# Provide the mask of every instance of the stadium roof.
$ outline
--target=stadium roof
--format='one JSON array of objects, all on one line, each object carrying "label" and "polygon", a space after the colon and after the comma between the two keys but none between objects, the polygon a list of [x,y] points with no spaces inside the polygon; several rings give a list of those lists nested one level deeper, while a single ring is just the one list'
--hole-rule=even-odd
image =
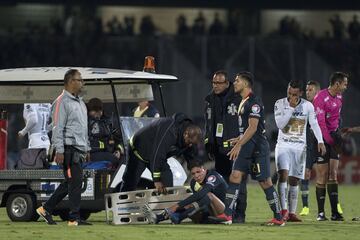
[{"label": "stadium roof", "polygon": [[311,1],[303,0],[305,1],[273,0],[145,0],[89,0],[87,1],[81,0],[11,0],[1,0],[0,5],[15,5],[19,3],[33,3],[56,4],[84,4],[85,1],[86,4],[99,5],[115,5],[134,6],[179,7],[189,7],[212,8],[240,8],[263,9],[313,9],[324,10],[328,9],[339,10],[351,10],[360,9],[360,1],[356,0],[315,0]]}]

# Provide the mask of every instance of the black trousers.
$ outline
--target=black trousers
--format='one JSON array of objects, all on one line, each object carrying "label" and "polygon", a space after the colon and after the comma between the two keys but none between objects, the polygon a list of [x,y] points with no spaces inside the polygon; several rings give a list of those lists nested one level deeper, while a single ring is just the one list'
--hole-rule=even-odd
[{"label": "black trousers", "polygon": [[[121,184],[120,192],[134,191],[138,185],[139,182],[141,178],[141,176],[146,167],[149,167],[149,164],[141,160],[137,157],[135,155],[132,149],[130,149],[129,154],[129,160],[126,166],[125,173],[124,171],[122,186]],[[167,163],[164,163],[161,170],[161,181],[165,186],[166,187],[172,187],[173,185],[173,176],[170,167]]]},{"label": "black trousers", "polygon": [[49,200],[45,202],[44,207],[50,214],[52,213],[58,203],[64,199],[68,195],[69,197],[70,206],[69,221],[80,220],[80,208],[81,194],[83,175],[83,171],[81,166],[82,162],[86,156],[85,154],[70,146],[65,146],[64,154],[63,171],[65,179],[59,186],[51,196]]},{"label": "black trousers", "polygon": [[[230,161],[228,156],[224,153],[218,151],[214,153],[215,161],[215,170],[223,176],[227,183],[229,183],[229,177],[232,171],[232,169],[233,161]],[[236,210],[234,212],[234,217],[237,218],[245,219],[246,214],[247,202],[247,177],[245,177],[241,182],[239,190],[239,193],[236,206]]]}]

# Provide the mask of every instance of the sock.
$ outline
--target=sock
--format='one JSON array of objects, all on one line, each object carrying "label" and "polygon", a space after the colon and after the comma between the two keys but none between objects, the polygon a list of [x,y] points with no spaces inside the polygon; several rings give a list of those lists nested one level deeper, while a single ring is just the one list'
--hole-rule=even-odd
[{"label": "sock", "polygon": [[307,207],[309,206],[308,202],[309,188],[309,180],[301,180],[300,191],[301,189],[301,195],[302,199],[303,207]]},{"label": "sock", "polygon": [[245,214],[247,206],[247,183],[246,181],[242,181],[240,184],[238,198],[236,202],[236,209],[234,215],[235,218],[238,218],[245,219],[246,214]]},{"label": "sock", "polygon": [[190,216],[194,215],[198,210],[199,212],[199,209],[194,208],[196,207],[191,207],[187,209],[186,209],[179,214],[180,221],[184,220],[185,219]]},{"label": "sock", "polygon": [[287,182],[279,182],[278,185],[278,191],[280,199],[281,207],[281,208],[285,210],[286,209],[288,209],[287,196]]},{"label": "sock", "polygon": [[227,191],[225,201],[225,214],[229,216],[232,216],[233,211],[236,201],[238,197],[239,190],[240,184],[236,183],[231,183],[230,181]]},{"label": "sock", "polygon": [[332,214],[337,213],[338,213],[337,209],[338,199],[338,185],[336,181],[334,180],[329,180],[327,186],[328,196],[329,196],[332,213]]},{"label": "sock", "polygon": [[281,220],[282,218],[281,214],[280,213],[281,209],[279,201],[279,197],[277,193],[276,192],[275,188],[272,186],[264,190],[264,192],[266,196],[266,198],[270,207],[273,212],[274,216],[277,220]]},{"label": "sock", "polygon": [[289,199],[288,197],[289,205],[289,213],[295,214],[296,212],[297,205],[298,199],[298,186],[290,186],[289,189]]},{"label": "sock", "polygon": [[316,188],[316,195],[318,207],[318,213],[324,212],[325,198],[326,193],[326,189],[324,185],[318,185],[317,183]]}]

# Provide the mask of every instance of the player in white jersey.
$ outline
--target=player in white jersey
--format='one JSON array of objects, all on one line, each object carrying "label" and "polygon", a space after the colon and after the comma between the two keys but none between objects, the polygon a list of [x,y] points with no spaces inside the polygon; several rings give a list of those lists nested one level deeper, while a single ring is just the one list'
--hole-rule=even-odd
[{"label": "player in white jersey", "polygon": [[50,143],[49,138],[47,133],[51,110],[51,104],[47,103],[41,104],[33,104],[25,103],[24,105],[23,116],[26,124],[24,128],[18,132],[19,137],[23,137],[28,133],[29,144],[28,148],[45,148],[49,150]]},{"label": "player in white jersey", "polygon": [[[276,101],[274,108],[275,121],[279,130],[277,142],[275,150],[275,160],[277,169],[279,176],[278,192],[280,196],[280,200],[282,209],[282,213],[284,220],[296,222],[302,221],[296,215],[296,209],[298,197],[298,186],[299,180],[304,178],[306,158],[306,128],[308,121],[318,142],[318,151],[325,154],[325,146],[323,142],[321,131],[317,121],[313,105],[307,100],[300,98],[302,94],[302,87],[300,82],[295,81],[291,81],[288,86],[287,93],[287,97]],[[289,195],[287,192],[288,180],[289,182]],[[287,198],[289,196],[289,205]]]}]

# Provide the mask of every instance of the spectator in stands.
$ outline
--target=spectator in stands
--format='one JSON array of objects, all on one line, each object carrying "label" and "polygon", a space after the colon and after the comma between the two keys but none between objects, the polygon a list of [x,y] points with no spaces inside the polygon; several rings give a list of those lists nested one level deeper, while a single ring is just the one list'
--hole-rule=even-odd
[{"label": "spectator in stands", "polygon": [[151,36],[155,34],[155,32],[156,28],[154,24],[151,16],[147,15],[142,18],[140,25],[140,34],[146,36]]},{"label": "spectator in stands", "polygon": [[332,26],[333,34],[334,39],[337,40],[342,40],[344,36],[344,32],[345,28],[344,22],[343,22],[338,14],[337,13],[334,17],[329,20]]},{"label": "spectator in stands", "polygon": [[290,17],[288,16],[286,16],[282,18],[279,23],[279,34],[283,36],[285,36],[289,35],[290,31],[290,27],[291,23],[290,22]]},{"label": "spectator in stands", "polygon": [[108,34],[112,36],[117,36],[122,34],[123,30],[121,23],[116,16],[112,16],[114,17],[106,23],[108,30]]},{"label": "spectator in stands", "polygon": [[187,35],[189,32],[189,27],[188,27],[186,22],[186,18],[185,16],[181,14],[177,19],[177,35],[182,36]]},{"label": "spectator in stands", "polygon": [[192,28],[192,31],[194,35],[205,35],[206,31],[205,27],[206,23],[206,21],[204,17],[202,12],[200,11],[197,18],[194,20],[194,24]]},{"label": "spectator in stands", "polygon": [[125,35],[129,36],[133,36],[134,34],[134,30],[135,18],[133,17],[127,17],[127,15],[124,19],[125,26],[124,27],[124,31]]},{"label": "spectator in stands", "polygon": [[224,33],[224,25],[222,21],[220,20],[219,15],[216,11],[215,16],[213,23],[210,26],[209,31],[209,35],[220,35]]},{"label": "spectator in stands", "polygon": [[351,40],[355,41],[359,39],[360,31],[360,24],[357,18],[357,15],[354,15],[353,18],[353,20],[349,23],[348,28],[348,32]]}]

